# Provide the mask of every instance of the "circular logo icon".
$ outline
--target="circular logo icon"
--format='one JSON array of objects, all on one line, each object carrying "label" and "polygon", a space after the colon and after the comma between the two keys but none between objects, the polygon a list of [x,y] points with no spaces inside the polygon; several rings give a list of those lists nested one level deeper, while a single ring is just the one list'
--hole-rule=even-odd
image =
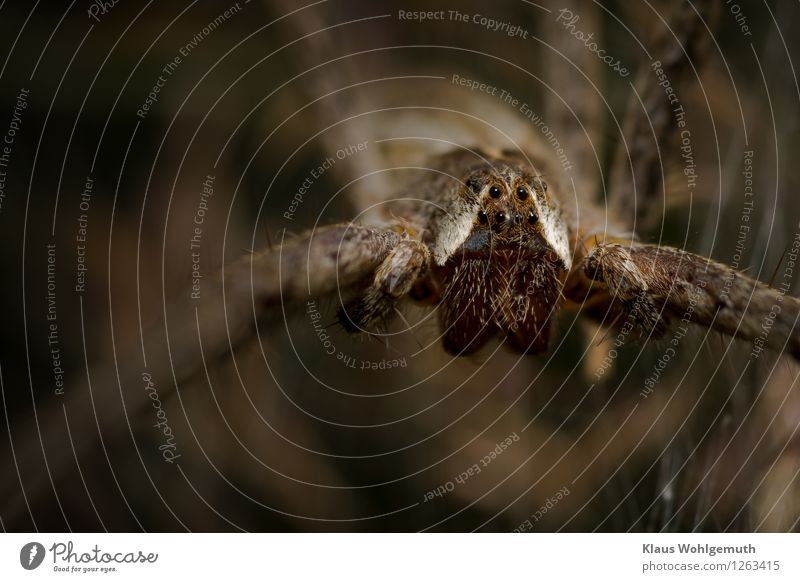
[{"label": "circular logo icon", "polygon": [[41,565],[45,557],[45,549],[43,545],[37,542],[30,542],[23,546],[20,552],[20,562],[23,568],[27,570],[32,570]]}]

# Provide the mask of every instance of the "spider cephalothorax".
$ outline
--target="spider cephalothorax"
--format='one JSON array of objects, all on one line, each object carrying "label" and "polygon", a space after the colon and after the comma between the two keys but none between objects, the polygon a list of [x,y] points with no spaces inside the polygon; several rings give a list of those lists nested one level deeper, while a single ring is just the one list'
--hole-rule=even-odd
[{"label": "spider cephalothorax", "polygon": [[439,158],[432,170],[436,175],[427,186],[416,189],[421,197],[404,199],[393,205],[391,215],[406,224],[407,240],[401,252],[392,254],[386,269],[375,276],[372,286],[341,315],[347,329],[355,330],[373,324],[390,315],[398,298],[411,290],[415,298],[426,298],[440,305],[439,318],[445,349],[455,354],[473,353],[495,335],[506,337],[510,346],[519,351],[537,353],[547,349],[551,315],[557,303],[565,276],[572,264],[566,225],[546,183],[529,165],[512,154],[490,157],[482,152],[453,152]]},{"label": "spider cephalothorax", "polygon": [[547,191],[547,184],[537,175],[522,164],[507,158],[485,160],[470,170],[464,185],[477,196],[478,210],[474,213],[470,231],[459,247],[440,265],[434,265],[430,274],[434,288],[440,289],[441,308],[439,314],[445,349],[456,354],[470,353],[478,349],[494,335],[506,337],[509,345],[518,351],[537,353],[547,349],[551,315],[557,302],[564,275],[570,264],[566,231],[561,215]]}]

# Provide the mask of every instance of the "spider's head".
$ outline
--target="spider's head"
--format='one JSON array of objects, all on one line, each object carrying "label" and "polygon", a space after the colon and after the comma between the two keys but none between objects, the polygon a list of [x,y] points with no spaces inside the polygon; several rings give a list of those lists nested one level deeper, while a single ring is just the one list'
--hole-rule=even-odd
[{"label": "spider's head", "polygon": [[432,247],[435,261],[441,265],[458,253],[484,253],[493,248],[507,248],[519,250],[527,255],[529,251],[549,255],[567,271],[571,266],[571,254],[569,250],[567,227],[560,210],[543,178],[527,169],[524,165],[508,159],[490,159],[470,167],[461,179],[455,199],[445,218],[437,228],[438,236]]},{"label": "spider's head", "polygon": [[461,212],[451,212],[453,228],[441,228],[448,223],[437,224],[440,235],[431,247],[439,268],[434,269],[444,290],[440,315],[445,347],[453,354],[466,354],[476,350],[495,334],[505,337],[509,345],[520,352],[537,353],[548,348],[551,316],[558,302],[559,292],[565,272],[572,266],[566,224],[546,182],[540,177],[512,159],[495,159],[468,168],[451,208],[459,208]]}]

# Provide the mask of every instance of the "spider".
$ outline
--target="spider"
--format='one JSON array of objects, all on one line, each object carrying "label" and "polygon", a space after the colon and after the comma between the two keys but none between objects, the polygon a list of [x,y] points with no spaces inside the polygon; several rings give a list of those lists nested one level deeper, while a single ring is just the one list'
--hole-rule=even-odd
[{"label": "spider", "polygon": [[396,301],[404,295],[441,304],[440,317],[444,348],[451,353],[459,355],[475,352],[495,333],[505,335],[510,345],[521,352],[540,352],[548,346],[550,313],[556,304],[564,278],[572,263],[567,240],[568,233],[559,208],[547,191],[547,183],[526,168],[524,160],[508,152],[494,158],[480,151],[445,154],[438,161],[436,171],[443,176],[460,175],[453,185],[438,179],[421,189],[423,198],[393,205],[391,213],[403,219],[405,238],[387,257],[376,271],[373,284],[365,294],[340,312],[340,319],[347,329],[354,331],[374,325],[393,315]]},{"label": "spider", "polygon": [[[474,353],[495,335],[505,339],[508,346],[519,353],[538,354],[548,349],[554,312],[561,307],[579,308],[592,317],[618,323],[623,316],[634,321],[642,334],[659,338],[672,323],[690,313],[690,322],[776,349],[786,346],[791,355],[800,359],[800,336],[793,325],[800,311],[798,301],[717,262],[676,248],[641,244],[582,227],[565,214],[556,191],[538,173],[525,156],[513,151],[490,153],[477,149],[450,152],[430,161],[437,178],[425,180],[409,188],[419,196],[391,203],[389,214],[397,221],[384,229],[350,225],[328,227],[310,239],[294,242],[278,253],[308,252],[320,293],[325,290],[320,267],[347,273],[357,272],[369,280],[368,287],[339,311],[339,319],[344,328],[354,333],[385,324],[396,315],[398,302],[405,298],[438,305],[442,345],[449,353],[460,356]],[[765,322],[770,322],[770,332],[764,336]],[[365,248],[375,252],[365,257]],[[776,318],[776,305],[782,306]]]},{"label": "spider", "polygon": [[[661,183],[660,149],[670,150],[676,137],[671,100],[662,87],[666,79],[672,89],[688,86],[694,80],[685,58],[697,66],[702,62],[704,32],[702,19],[713,20],[713,5],[703,2],[678,8],[670,25],[676,39],[663,39],[656,70],[660,83],[652,83],[652,65],[644,67],[641,97],[647,115],[638,115],[640,102],[633,102],[611,177],[609,212],[605,213],[586,178],[569,188],[552,154],[540,143],[527,142],[531,149],[458,144],[424,160],[425,174],[400,190],[399,197],[383,205],[382,215],[365,226],[352,224],[329,227],[265,255],[268,273],[280,272],[279,262],[294,265],[308,262],[306,270],[284,274],[282,284],[268,291],[262,306],[285,301],[297,287],[312,296],[333,291],[332,280],[342,296],[356,289],[357,298],[343,304],[337,319],[346,330],[356,333],[384,327],[398,312],[398,303],[405,298],[437,306],[441,339],[444,350],[459,357],[476,352],[493,337],[501,337],[513,351],[536,355],[549,349],[555,313],[562,308],[575,309],[613,329],[630,320],[645,337],[660,338],[675,320],[693,323],[754,343],[754,354],[765,348],[783,350],[800,359],[800,335],[794,326],[800,312],[800,302],[725,265],[681,249],[637,242],[636,223],[644,225]],[[575,118],[563,113],[552,116],[563,124],[567,135],[579,133]],[[578,118],[590,121],[594,114],[590,104],[581,103],[571,106]],[[570,56],[587,68],[598,65],[578,46]],[[503,115],[489,99],[476,107],[494,120]],[[591,165],[591,157],[577,144],[570,149],[582,158],[583,169]],[[459,97],[447,95],[441,102],[451,103]],[[637,200],[636,183],[642,203],[632,210]],[[635,176],[625,175],[628,163]],[[557,38],[558,30],[544,33]]]}]

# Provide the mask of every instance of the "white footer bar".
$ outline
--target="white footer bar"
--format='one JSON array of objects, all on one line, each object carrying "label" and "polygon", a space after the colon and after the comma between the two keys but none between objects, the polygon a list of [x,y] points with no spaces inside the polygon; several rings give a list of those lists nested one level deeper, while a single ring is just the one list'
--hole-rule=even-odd
[{"label": "white footer bar", "polygon": [[0,534],[0,580],[157,580],[194,579],[252,580],[396,581],[455,580],[459,582],[495,580],[573,580],[578,579],[651,580],[800,580],[800,536],[787,534],[330,534]]}]

